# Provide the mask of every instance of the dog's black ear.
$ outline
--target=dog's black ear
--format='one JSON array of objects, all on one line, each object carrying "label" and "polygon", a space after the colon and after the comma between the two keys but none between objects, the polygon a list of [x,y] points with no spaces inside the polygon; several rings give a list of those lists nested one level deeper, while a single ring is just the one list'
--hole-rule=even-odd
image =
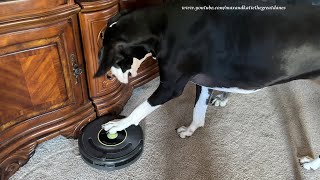
[{"label": "dog's black ear", "polygon": [[130,49],[131,52],[133,57],[140,59],[141,59],[150,51],[147,51],[146,47],[142,45],[140,46],[131,46]]},{"label": "dog's black ear", "polygon": [[146,54],[150,52],[154,52],[154,50],[153,46],[149,44],[145,44],[141,43],[142,44],[132,45],[126,46],[123,52],[126,54],[131,55],[129,56],[134,57],[138,59],[142,59]]},{"label": "dog's black ear", "polygon": [[104,48],[102,48],[99,52],[98,57],[99,55],[99,67],[97,71],[94,76],[94,78],[96,78],[102,76],[108,72],[106,71],[109,71],[112,66],[112,62],[113,63],[111,58],[113,57],[111,56],[113,51],[110,52],[110,56],[106,55],[105,51],[104,53]]},{"label": "dog's black ear", "polygon": [[[105,73],[106,75],[107,69],[108,68],[104,68],[107,66],[103,64],[106,64],[104,62],[100,64],[98,69],[94,76],[94,78],[97,78],[103,76]],[[110,66],[108,69],[109,69],[112,67]]]},{"label": "dog's black ear", "polygon": [[132,12],[132,10],[122,10],[114,16],[109,19],[107,25],[108,27],[112,24],[118,21],[119,21],[120,18],[125,15],[130,14],[128,13]]},{"label": "dog's black ear", "polygon": [[126,44],[123,46],[123,50],[119,50],[122,51],[124,55],[125,54],[131,57],[134,57],[140,59],[144,58],[146,54],[151,52],[154,54],[155,54],[155,50],[158,45],[159,41],[154,37],[149,37],[143,40],[137,41],[134,43],[130,44]]},{"label": "dog's black ear", "polygon": [[130,51],[131,51],[130,53],[135,57],[139,59],[142,59],[147,53],[152,52],[154,55],[154,51],[155,52],[159,42],[157,38],[154,37],[150,37],[146,39],[142,41],[141,41],[137,44],[129,47]]}]

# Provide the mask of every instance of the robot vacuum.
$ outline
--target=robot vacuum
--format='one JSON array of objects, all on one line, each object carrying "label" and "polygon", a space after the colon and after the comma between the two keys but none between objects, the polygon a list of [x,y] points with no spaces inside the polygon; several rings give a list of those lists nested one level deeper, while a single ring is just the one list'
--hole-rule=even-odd
[{"label": "robot vacuum", "polygon": [[78,140],[79,149],[81,156],[86,163],[95,168],[110,171],[117,170],[128,166],[134,163],[141,155],[143,151],[143,147],[144,141],[143,132],[140,126],[133,125],[122,131],[118,132],[115,134],[110,134],[103,129],[102,129],[101,125],[115,119],[125,118],[122,116],[115,116],[107,115],[99,118],[91,122],[86,126],[84,128]]}]

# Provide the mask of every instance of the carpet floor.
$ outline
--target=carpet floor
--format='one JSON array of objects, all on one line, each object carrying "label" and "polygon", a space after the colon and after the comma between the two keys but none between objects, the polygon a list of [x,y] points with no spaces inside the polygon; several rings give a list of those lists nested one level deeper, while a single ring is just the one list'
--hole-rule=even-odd
[{"label": "carpet floor", "polygon": [[[297,157],[305,155],[320,155],[320,86],[308,81],[301,80],[264,89],[256,93],[247,95],[237,94],[232,94],[226,107],[222,108],[210,106],[207,111],[205,128],[198,129],[192,137],[181,140],[174,130],[183,125],[189,125],[192,119],[195,93],[195,85],[189,83],[184,91],[183,95],[167,103],[147,117],[141,124],[144,130],[145,136],[144,152],[139,160],[127,168],[111,172],[95,169],[84,163],[79,154],[77,140],[69,139],[60,136],[38,146],[34,155],[27,164],[20,169],[11,179],[12,180],[92,180],[172,180],[188,179],[203,180],[241,180],[245,179],[260,180],[320,180],[320,171],[307,171],[300,167]],[[122,114],[127,116],[138,105],[149,97],[158,85],[158,78],[133,91],[133,95],[126,106]]]}]

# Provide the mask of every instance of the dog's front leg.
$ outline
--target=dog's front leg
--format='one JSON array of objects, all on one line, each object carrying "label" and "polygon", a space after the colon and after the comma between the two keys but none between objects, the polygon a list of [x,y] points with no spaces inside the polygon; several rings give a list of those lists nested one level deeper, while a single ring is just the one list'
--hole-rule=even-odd
[{"label": "dog's front leg", "polygon": [[208,101],[211,93],[207,87],[202,87],[197,85],[196,96],[196,101],[193,113],[193,120],[191,124],[187,127],[183,126],[177,129],[177,132],[181,138],[185,138],[192,135],[195,131],[197,129],[200,127],[203,127],[205,122],[205,116],[208,105]]},{"label": "dog's front leg", "polygon": [[102,125],[102,128],[112,134],[118,132],[116,131],[121,131],[132,125],[138,125],[141,120],[142,120],[149,114],[158,108],[164,103],[178,96],[182,93],[184,87],[187,82],[187,79],[183,79],[178,82],[172,83],[165,83],[161,82],[159,86],[155,92],[149,97],[147,101],[146,101],[140,105],[127,117],[123,119],[118,120],[114,120]]},{"label": "dog's front leg", "polygon": [[108,131],[113,134],[117,132],[117,131],[121,131],[132,125],[138,125],[140,121],[146,117],[149,114],[161,106],[159,105],[155,106],[149,105],[151,104],[147,101],[144,102],[136,108],[134,110],[128,117],[122,119],[116,120],[114,120],[102,125],[102,128],[106,131]]}]

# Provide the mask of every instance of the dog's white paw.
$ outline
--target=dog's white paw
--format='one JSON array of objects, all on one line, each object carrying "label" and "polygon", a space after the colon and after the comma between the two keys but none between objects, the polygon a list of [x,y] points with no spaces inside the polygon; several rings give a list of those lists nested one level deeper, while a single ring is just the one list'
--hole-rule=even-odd
[{"label": "dog's white paw", "polygon": [[102,128],[106,131],[107,131],[112,134],[117,133],[115,132],[121,131],[127,128],[132,125],[138,125],[138,123],[136,123],[129,118],[127,117],[128,118],[118,119],[114,120],[109,122],[102,125]]},{"label": "dog's white paw", "polygon": [[220,94],[216,96],[215,99],[212,100],[211,104],[217,107],[225,107],[227,105],[228,99],[228,98],[223,97],[223,94]]},{"label": "dog's white paw", "polygon": [[301,165],[304,169],[309,170],[316,170],[320,168],[320,157],[316,159],[314,159],[314,160],[308,157],[304,157],[300,159],[299,160]]},{"label": "dog's white paw", "polygon": [[303,157],[299,159],[300,164],[308,163],[309,162],[313,160],[309,157],[307,156]]},{"label": "dog's white paw", "polygon": [[213,104],[215,105],[213,106],[220,107],[225,107],[227,105],[228,99],[224,100],[215,99]]},{"label": "dog's white paw", "polygon": [[184,126],[183,126],[177,129],[177,131],[178,135],[182,138],[184,138],[192,136],[194,132],[195,131],[191,130],[192,129]]}]

